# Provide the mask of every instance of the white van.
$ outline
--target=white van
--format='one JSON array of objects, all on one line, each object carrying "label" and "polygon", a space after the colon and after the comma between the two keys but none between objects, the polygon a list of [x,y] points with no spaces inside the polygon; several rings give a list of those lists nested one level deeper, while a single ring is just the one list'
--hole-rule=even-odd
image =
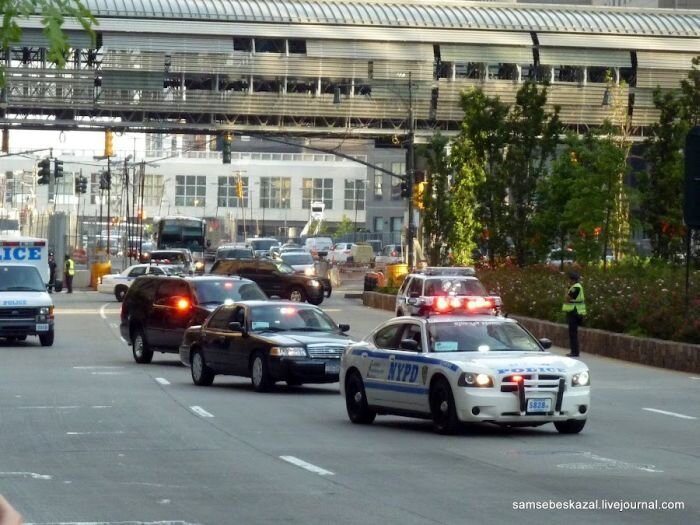
[{"label": "white van", "polygon": [[309,251],[314,257],[318,257],[318,252],[328,252],[332,249],[333,245],[333,240],[329,237],[307,237],[304,242],[304,246],[305,250]]},{"label": "white van", "polygon": [[47,239],[21,236],[0,236],[0,264],[11,263],[25,264],[35,266],[38,270],[45,284],[49,284],[48,244]]},{"label": "white van", "polygon": [[[42,346],[52,346],[54,341],[54,306],[50,296],[47,292],[46,284],[37,267],[32,261],[22,262],[7,262],[3,259],[0,263],[0,337],[12,342],[17,341],[23,341],[29,336],[38,336]],[[7,248],[3,248],[2,254],[4,257]]]}]

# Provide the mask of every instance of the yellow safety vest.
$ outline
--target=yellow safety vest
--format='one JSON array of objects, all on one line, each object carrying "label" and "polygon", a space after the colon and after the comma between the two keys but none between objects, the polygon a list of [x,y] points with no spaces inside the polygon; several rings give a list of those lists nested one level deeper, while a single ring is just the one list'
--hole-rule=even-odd
[{"label": "yellow safety vest", "polygon": [[72,276],[74,275],[74,263],[72,259],[70,259],[65,262],[65,270],[67,275]]},{"label": "yellow safety vest", "polygon": [[577,298],[564,303],[562,307],[562,312],[571,312],[576,311],[580,315],[586,315],[586,308],[584,294],[582,285],[580,283],[576,283],[569,288],[569,292],[578,287],[579,292]]}]

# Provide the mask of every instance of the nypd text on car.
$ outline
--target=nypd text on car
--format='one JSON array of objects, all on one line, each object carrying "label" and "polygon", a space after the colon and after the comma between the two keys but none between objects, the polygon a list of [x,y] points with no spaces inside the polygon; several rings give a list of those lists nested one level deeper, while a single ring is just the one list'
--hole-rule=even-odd
[{"label": "nypd text on car", "polygon": [[538,426],[552,422],[560,433],[579,433],[585,425],[590,406],[589,372],[586,365],[579,361],[547,352],[552,343],[545,339],[537,340],[515,320],[494,315],[436,315],[427,318],[405,317],[394,318],[378,326],[365,340],[346,349],[341,360],[340,386],[349,417],[353,423],[371,423],[378,414],[393,414],[432,419],[435,429],[443,434],[455,431],[462,422],[486,422],[509,426]]}]

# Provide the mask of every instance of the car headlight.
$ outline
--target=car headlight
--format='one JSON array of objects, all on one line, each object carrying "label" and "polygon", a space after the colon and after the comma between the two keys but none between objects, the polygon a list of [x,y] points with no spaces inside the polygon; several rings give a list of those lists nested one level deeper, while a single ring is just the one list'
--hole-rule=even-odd
[{"label": "car headlight", "polygon": [[201,269],[204,268],[204,263],[201,261],[197,261],[195,264],[195,268],[197,269]]},{"label": "car headlight", "polygon": [[309,281],[310,286],[317,287],[319,287],[321,285],[319,281],[317,280],[313,280]]},{"label": "car headlight", "polygon": [[273,357],[283,357],[281,356],[290,357],[306,357],[306,350],[302,347],[271,347],[269,355]]},{"label": "car headlight", "polygon": [[52,315],[53,313],[53,306],[49,306],[51,307],[43,307],[39,308],[39,314],[42,315]]},{"label": "car headlight", "polygon": [[305,275],[309,276],[313,276],[315,273],[315,269],[310,267],[304,270]]},{"label": "car headlight", "polygon": [[590,383],[590,376],[588,371],[583,371],[572,376],[572,386],[588,386]]},{"label": "car headlight", "polygon": [[493,379],[489,375],[481,373],[464,372],[460,376],[458,380],[458,386],[470,387],[485,388],[493,387]]}]

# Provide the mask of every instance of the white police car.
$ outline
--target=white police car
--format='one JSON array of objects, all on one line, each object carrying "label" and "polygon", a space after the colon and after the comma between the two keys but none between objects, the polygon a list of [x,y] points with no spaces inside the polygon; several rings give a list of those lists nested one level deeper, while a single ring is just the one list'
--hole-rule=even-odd
[{"label": "white police car", "polygon": [[552,422],[560,433],[579,433],[584,427],[590,406],[589,370],[581,361],[546,352],[552,343],[545,339],[537,340],[515,320],[494,315],[439,315],[426,318],[398,317],[381,324],[363,341],[347,348],[341,360],[340,386],[350,420],[355,423],[371,423],[378,414],[393,414],[432,419],[436,430],[442,433],[452,433],[463,422],[486,422],[509,426],[538,426]]}]

